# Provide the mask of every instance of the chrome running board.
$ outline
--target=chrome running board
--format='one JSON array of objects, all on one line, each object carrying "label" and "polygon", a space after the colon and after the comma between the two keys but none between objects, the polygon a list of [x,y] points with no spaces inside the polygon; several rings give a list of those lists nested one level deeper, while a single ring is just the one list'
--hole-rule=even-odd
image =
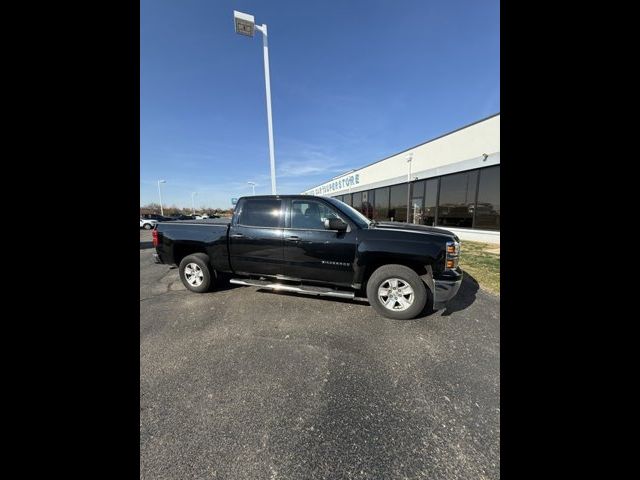
[{"label": "chrome running board", "polygon": [[325,296],[362,301],[367,301],[363,298],[355,297],[355,292],[339,291],[331,288],[311,286],[297,286],[271,282],[263,280],[243,279],[230,279],[230,283],[239,285],[252,286],[280,291],[292,292],[296,293],[312,295]]}]

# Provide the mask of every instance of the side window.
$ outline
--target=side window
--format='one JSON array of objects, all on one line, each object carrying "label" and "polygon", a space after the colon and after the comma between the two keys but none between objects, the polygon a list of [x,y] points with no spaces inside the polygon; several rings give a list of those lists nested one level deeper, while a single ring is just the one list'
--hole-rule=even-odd
[{"label": "side window", "polygon": [[324,220],[334,218],[342,219],[335,211],[323,203],[311,200],[292,200],[291,223],[291,228],[314,229],[324,229]]},{"label": "side window", "polygon": [[238,220],[238,225],[278,228],[280,224],[282,201],[273,199],[245,199]]}]

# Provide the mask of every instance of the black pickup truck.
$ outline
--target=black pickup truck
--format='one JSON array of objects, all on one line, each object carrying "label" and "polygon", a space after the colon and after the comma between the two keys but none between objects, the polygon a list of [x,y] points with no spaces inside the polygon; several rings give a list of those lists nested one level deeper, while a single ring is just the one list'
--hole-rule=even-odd
[{"label": "black pickup truck", "polygon": [[200,293],[210,290],[221,278],[231,276],[230,283],[255,286],[269,289],[343,298],[367,300],[382,315],[396,319],[408,319],[420,315],[430,299],[434,308],[440,308],[458,292],[462,279],[462,272],[458,265],[460,246],[458,237],[447,230],[405,223],[371,221],[355,209],[336,199],[305,195],[245,196],[239,199],[232,219],[178,221],[159,223],[153,231],[154,257],[156,262],[178,266],[181,279],[187,289]]}]

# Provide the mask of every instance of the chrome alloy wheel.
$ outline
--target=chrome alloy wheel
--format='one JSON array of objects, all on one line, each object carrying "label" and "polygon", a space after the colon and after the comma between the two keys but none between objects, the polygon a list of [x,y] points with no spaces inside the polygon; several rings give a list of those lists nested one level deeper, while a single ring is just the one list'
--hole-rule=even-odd
[{"label": "chrome alloy wheel", "polygon": [[415,297],[412,287],[404,280],[396,278],[391,278],[382,282],[378,290],[378,296],[380,301],[385,308],[394,311],[402,311],[407,309],[413,304]]},{"label": "chrome alloy wheel", "polygon": [[185,266],[184,273],[186,279],[189,284],[195,287],[197,287],[201,285],[203,281],[203,277],[204,277],[202,269],[195,263],[190,263]]}]

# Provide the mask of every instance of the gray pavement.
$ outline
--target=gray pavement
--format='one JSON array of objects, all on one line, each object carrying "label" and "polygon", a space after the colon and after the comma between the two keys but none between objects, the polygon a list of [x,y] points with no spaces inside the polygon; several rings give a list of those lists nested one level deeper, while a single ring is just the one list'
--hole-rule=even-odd
[{"label": "gray pavement", "polygon": [[467,279],[450,308],[409,322],[381,318],[368,304],[298,295],[270,293],[257,288],[226,285],[222,290],[204,294],[189,293],[179,281],[177,269],[153,263],[150,232],[141,232],[140,269],[140,453],[141,479],[419,479],[499,479],[499,387],[499,300]]}]

